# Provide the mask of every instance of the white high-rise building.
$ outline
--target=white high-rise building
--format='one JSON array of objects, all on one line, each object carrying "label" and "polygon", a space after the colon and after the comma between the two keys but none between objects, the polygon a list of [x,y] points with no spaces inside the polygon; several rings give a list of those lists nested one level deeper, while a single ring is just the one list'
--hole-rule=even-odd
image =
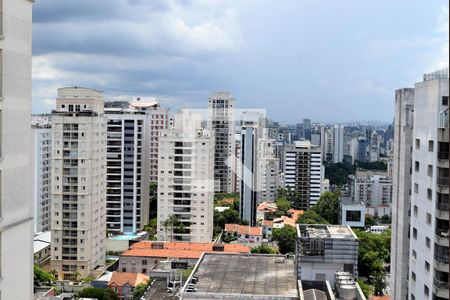
[{"label": "white high-rise building", "polygon": [[286,189],[288,189],[296,193],[299,197],[298,201],[301,209],[307,209],[312,205],[316,204],[320,197],[322,186],[324,179],[324,169],[322,165],[322,148],[311,144],[309,141],[296,141],[294,144],[286,147],[284,156],[285,160],[284,164],[285,184]]},{"label": "white high-rise building", "polygon": [[235,122],[234,118],[235,100],[229,92],[214,92],[208,100],[208,128],[214,136],[215,140],[214,168],[215,190],[216,193],[230,193],[235,190],[233,176],[230,166],[227,165],[227,160],[234,155],[235,151],[234,134],[235,136]]},{"label": "white high-rise building", "polygon": [[92,89],[76,87],[58,88],[58,95],[52,117],[52,214],[51,219],[52,239],[51,268],[57,270],[59,279],[75,280],[78,275],[84,277],[91,275],[98,266],[105,264],[106,210],[106,119],[104,115],[103,93]]},{"label": "white high-rise building", "polygon": [[413,122],[414,100],[414,89],[408,88],[396,90],[395,100],[394,135],[394,156],[392,172],[393,182],[392,215],[391,260],[391,281],[390,283],[391,295],[393,299],[407,299],[409,252],[410,203],[411,181],[411,160],[412,138]]},{"label": "white high-rise building", "polygon": [[31,142],[32,146],[32,156],[31,161],[32,173],[32,196],[34,204],[34,232],[36,233],[50,230],[50,223],[51,211],[50,213],[51,197],[51,128],[50,124],[45,126],[32,126]]},{"label": "white high-rise building", "polygon": [[447,70],[424,75],[424,80],[415,85],[412,148],[412,166],[411,217],[409,273],[409,289],[410,299],[449,299],[449,128],[448,124],[449,116],[449,78]]},{"label": "white high-rise building", "polygon": [[339,124],[335,124],[333,130],[333,162],[336,163],[342,162],[344,157],[344,125]]},{"label": "white high-rise building", "polygon": [[280,176],[279,159],[275,157],[275,140],[269,139],[260,139],[258,142],[258,157],[257,174],[258,178],[257,182],[258,186],[257,203],[264,201],[274,201],[277,195],[277,191],[280,186]]},{"label": "white high-rise building", "polygon": [[0,104],[0,220],[0,294],[2,299],[28,300],[33,298],[33,209],[31,191],[31,170],[30,166],[31,140],[31,69],[32,1],[24,0],[2,0],[0,5]]},{"label": "white high-rise building", "polygon": [[387,172],[358,171],[355,174],[350,176],[350,188],[352,200],[357,203],[363,202],[366,206],[375,208],[384,205],[389,207],[392,201],[393,185],[391,177],[387,176]]},{"label": "white high-rise building", "polygon": [[148,223],[149,215],[149,176],[150,170],[149,166],[151,129],[151,114],[154,103],[147,103],[149,109],[145,109],[144,102],[142,102],[139,109],[133,107],[127,108],[105,108],[105,114],[107,118],[107,199],[106,222],[108,232],[117,234],[122,233],[133,234],[142,229]]},{"label": "white high-rise building", "polygon": [[[175,116],[175,128],[170,130],[164,130],[160,136],[159,145],[159,166],[158,187],[157,238],[161,241],[211,242],[213,235],[214,191],[214,138],[205,130],[201,128],[201,116],[185,111]],[[167,223],[174,215],[180,224],[171,225]]]}]

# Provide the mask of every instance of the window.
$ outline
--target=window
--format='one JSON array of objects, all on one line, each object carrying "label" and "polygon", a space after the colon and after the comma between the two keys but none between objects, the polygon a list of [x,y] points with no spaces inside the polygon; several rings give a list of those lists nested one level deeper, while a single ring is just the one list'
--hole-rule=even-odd
[{"label": "window", "polygon": [[428,213],[426,215],[426,222],[429,226],[431,223],[431,215],[432,214]]},{"label": "window", "polygon": [[413,272],[411,272],[411,277],[413,282],[417,281],[416,280],[416,274]]},{"label": "window", "polygon": [[419,192],[419,185],[416,183],[414,183],[414,192],[417,193]]},{"label": "window", "polygon": [[361,221],[361,211],[346,211],[346,221],[349,222],[357,222]]},{"label": "window", "polygon": [[413,228],[413,238],[416,239],[417,239],[417,229],[415,228]]},{"label": "window", "polygon": [[416,250],[412,249],[411,254],[415,261],[416,259],[417,261],[417,254]]},{"label": "window", "polygon": [[415,148],[418,149],[420,148],[420,139],[416,139],[415,142]]},{"label": "window", "polygon": [[433,152],[434,150],[434,141],[430,140],[428,143],[428,150],[429,152]]},{"label": "window", "polygon": [[415,215],[417,218],[418,214],[418,208],[415,204],[413,209],[414,213],[414,217]]},{"label": "window", "polygon": [[426,247],[429,248],[431,247],[431,241],[427,236],[426,238]]},{"label": "window", "polygon": [[430,271],[430,265],[426,260],[425,262],[425,271],[428,272]]},{"label": "window", "polygon": [[414,295],[415,294],[411,294],[411,300],[415,300],[416,299]]},{"label": "window", "polygon": [[433,176],[433,167],[432,165],[428,165],[427,171],[427,175],[431,177]]},{"label": "window", "polygon": [[432,200],[432,197],[433,193],[432,189],[428,188],[427,191],[427,198],[428,200]]},{"label": "window", "polygon": [[426,285],[424,285],[424,293],[427,298],[429,295],[429,287]]},{"label": "window", "polygon": [[444,106],[448,106],[448,96],[443,96],[442,99],[442,105]]},{"label": "window", "polygon": [[415,161],[415,171],[418,172],[419,171],[420,163],[417,161]]}]

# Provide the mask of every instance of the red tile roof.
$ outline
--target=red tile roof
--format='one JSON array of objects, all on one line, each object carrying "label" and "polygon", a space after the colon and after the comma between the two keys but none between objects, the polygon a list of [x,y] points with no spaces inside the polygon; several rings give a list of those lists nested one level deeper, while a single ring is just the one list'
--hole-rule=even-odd
[{"label": "red tile roof", "polygon": [[246,225],[230,224],[225,224],[225,232],[238,233],[241,235],[260,236],[262,236],[262,227],[251,227]]},{"label": "red tile roof", "polygon": [[275,203],[271,202],[262,202],[258,205],[257,210],[257,211],[262,212],[276,212],[277,210],[277,205]]},{"label": "red tile roof", "polygon": [[135,287],[139,285],[140,284],[144,284],[148,282],[149,281],[149,277],[147,275],[139,273],[114,272],[113,271],[110,281],[108,282],[108,286],[114,285],[117,286],[121,286],[121,287],[127,284],[133,287]]},{"label": "red tile roof", "polygon": [[[121,256],[157,257],[166,258],[171,257],[176,258],[199,259],[204,252],[213,252],[214,243],[194,243],[160,242],[141,241],[133,245],[132,248],[121,254]],[[223,244],[224,248],[223,252],[234,253],[250,253],[250,248],[246,246],[237,244]]]}]

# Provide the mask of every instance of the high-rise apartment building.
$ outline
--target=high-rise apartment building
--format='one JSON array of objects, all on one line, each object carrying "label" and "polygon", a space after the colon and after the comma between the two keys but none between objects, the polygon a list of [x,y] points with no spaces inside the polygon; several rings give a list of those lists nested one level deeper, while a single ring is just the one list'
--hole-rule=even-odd
[{"label": "high-rise apartment building", "polygon": [[106,222],[108,232],[117,234],[122,233],[133,234],[142,229],[148,223],[149,215],[149,175],[151,168],[149,168],[151,128],[151,117],[150,112],[156,103],[152,102],[139,102],[139,109],[132,106],[125,108],[105,108],[105,113],[107,120],[107,199]]},{"label": "high-rise apartment building", "polygon": [[51,219],[52,239],[51,268],[57,270],[59,279],[76,279],[77,275],[84,277],[88,276],[100,265],[105,264],[106,210],[106,120],[104,116],[104,102],[102,93],[92,89],[76,87],[59,88],[56,103],[56,109],[52,113],[52,214]]},{"label": "high-rise apartment building", "polygon": [[32,197],[34,205],[34,232],[36,233],[50,230],[50,220],[51,214],[50,210],[51,200],[51,162],[52,158],[51,153],[51,125],[39,126],[33,124],[31,132],[31,150],[32,186]]},{"label": "high-rise apartment building", "polygon": [[424,75],[423,81],[416,84],[414,90],[406,89],[397,91],[396,100],[395,138],[393,175],[396,184],[393,205],[395,213],[393,220],[392,258],[392,281],[391,285],[393,296],[411,299],[449,299],[449,151],[448,104],[449,82],[448,69]]},{"label": "high-rise apartment building", "polygon": [[322,188],[321,188],[324,178],[324,170],[322,164],[322,148],[311,144],[309,141],[295,141],[294,145],[286,146],[284,155],[285,163],[284,161],[285,188],[295,192],[298,202],[300,203],[301,209],[307,209],[312,205],[316,204],[320,197]]},{"label": "high-rise apartment building", "polygon": [[396,90],[395,99],[394,144],[394,156],[392,172],[393,184],[392,212],[391,265],[392,265],[390,274],[391,278],[391,295],[393,299],[407,299],[409,252],[410,201],[411,185],[411,159],[413,120],[414,102],[414,89],[408,88]]},{"label": "high-rise apartment building", "polygon": [[[176,115],[174,129],[164,130],[160,136],[159,145],[158,207],[157,218],[157,239],[163,241],[211,242],[213,234],[214,192],[214,138],[205,130],[201,126],[200,116],[185,111]],[[178,222],[169,222],[175,218]]]},{"label": "high-rise apartment building", "polygon": [[32,1],[24,0],[2,0],[0,4],[0,94],[1,103],[0,112],[0,273],[0,298],[5,299],[30,300],[33,296],[33,241],[33,209],[30,184],[31,180],[30,158],[31,148],[30,144],[31,88],[31,47]]},{"label": "high-rise apartment building", "polygon": [[335,124],[333,130],[333,153],[332,158],[333,156],[333,162],[336,163],[342,162],[344,157],[344,126],[340,124]]},{"label": "high-rise apartment building", "polygon": [[410,256],[409,265],[410,269],[409,284],[410,299],[449,299],[449,146],[448,109],[449,83],[448,70],[425,75],[424,80],[415,85],[414,101],[412,167],[411,216],[410,249]]},{"label": "high-rise apartment building", "polygon": [[358,203],[363,202],[366,206],[375,208],[383,205],[390,206],[392,199],[393,187],[392,178],[388,176],[386,172],[361,171],[357,171],[355,175],[350,175],[349,177],[350,189],[352,200]]},{"label": "high-rise apartment building", "polygon": [[227,163],[227,160],[234,155],[235,151],[234,149],[235,145],[234,141],[235,127],[234,113],[235,107],[235,99],[227,92],[215,92],[208,98],[208,130],[214,135],[215,143],[214,166],[215,192],[218,193],[229,193],[233,192],[235,188],[233,185],[233,175],[231,170]]}]

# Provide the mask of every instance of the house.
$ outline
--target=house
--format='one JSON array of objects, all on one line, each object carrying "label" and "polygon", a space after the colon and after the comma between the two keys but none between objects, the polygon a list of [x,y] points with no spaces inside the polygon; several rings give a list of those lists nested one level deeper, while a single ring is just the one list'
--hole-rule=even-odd
[{"label": "house", "polygon": [[250,248],[246,246],[237,244],[225,244],[182,242],[158,242],[142,241],[135,244],[128,250],[122,253],[119,258],[119,265],[118,270],[124,272],[138,272],[146,274],[160,261],[170,259],[176,259],[182,262],[186,262],[190,265],[195,265],[204,252],[217,252],[240,253],[250,253]]},{"label": "house", "polygon": [[262,242],[263,232],[263,228],[261,227],[253,227],[245,225],[233,224],[225,224],[225,234],[229,236],[230,235],[236,235],[239,241],[243,242],[252,243],[260,243]]},{"label": "house", "polygon": [[267,219],[269,214],[271,213],[275,213],[278,209],[276,203],[270,202],[262,202],[258,205],[257,209],[257,213],[256,217],[257,221],[265,220]]},{"label": "house", "polygon": [[34,238],[33,244],[34,252],[34,264],[39,265],[37,266],[43,267],[49,265],[50,261],[51,245],[51,234],[50,230],[45,232],[37,233],[35,237]]},{"label": "house", "polygon": [[139,273],[129,273],[113,272],[110,280],[108,283],[108,288],[117,293],[120,299],[127,300],[133,300],[133,292],[136,287],[142,284],[146,284],[149,282],[149,278],[147,275]]}]

